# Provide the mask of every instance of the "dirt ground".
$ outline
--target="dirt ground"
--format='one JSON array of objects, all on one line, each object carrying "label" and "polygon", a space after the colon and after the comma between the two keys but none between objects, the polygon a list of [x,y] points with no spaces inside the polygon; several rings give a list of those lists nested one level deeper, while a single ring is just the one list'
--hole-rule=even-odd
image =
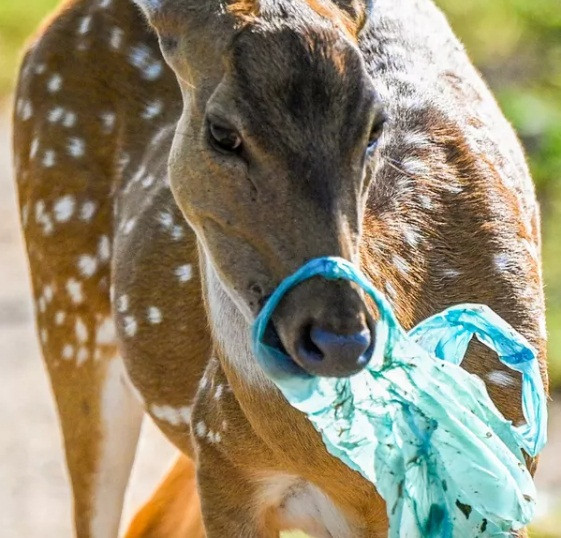
[{"label": "dirt ground", "polygon": [[[69,489],[63,461],[58,425],[49,385],[40,357],[34,329],[27,270],[18,224],[11,167],[9,123],[5,108],[0,110],[0,358],[2,369],[0,384],[0,538],[72,537]],[[173,458],[174,451],[150,421],[146,419],[144,426],[125,509],[124,522],[128,520],[136,507],[147,497]],[[537,479],[541,494],[540,513],[544,515],[561,500],[561,406],[556,402],[551,409],[550,442],[542,457]]]}]

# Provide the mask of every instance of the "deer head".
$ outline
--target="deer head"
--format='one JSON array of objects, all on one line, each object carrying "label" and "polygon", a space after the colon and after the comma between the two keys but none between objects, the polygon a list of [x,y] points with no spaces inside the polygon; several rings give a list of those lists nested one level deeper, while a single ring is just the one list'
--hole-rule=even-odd
[{"label": "deer head", "polygon": [[[184,99],[184,112],[179,121],[169,163],[171,185],[176,201],[197,235],[203,256],[238,309],[251,321],[266,298],[282,279],[312,258],[330,254],[358,262],[361,228],[370,179],[365,166],[374,157],[385,119],[382,105],[368,76],[355,40],[366,18],[366,5],[358,2],[287,2],[137,0],[158,33],[163,55],[176,74]],[[359,291],[347,282],[329,282],[316,278],[298,286],[283,300],[275,316],[272,338],[278,338],[295,363],[307,373],[341,377],[359,371],[370,359],[374,337],[372,320]]]}]

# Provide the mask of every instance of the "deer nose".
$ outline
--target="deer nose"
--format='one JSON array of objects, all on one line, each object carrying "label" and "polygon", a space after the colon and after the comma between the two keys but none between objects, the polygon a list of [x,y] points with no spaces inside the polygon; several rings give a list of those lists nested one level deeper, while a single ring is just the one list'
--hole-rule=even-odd
[{"label": "deer nose", "polygon": [[310,326],[302,332],[296,347],[297,360],[305,370],[314,375],[329,377],[346,377],[357,373],[363,369],[371,358],[373,349],[373,336],[371,330],[366,327],[360,331],[352,334],[339,334],[318,326]]}]

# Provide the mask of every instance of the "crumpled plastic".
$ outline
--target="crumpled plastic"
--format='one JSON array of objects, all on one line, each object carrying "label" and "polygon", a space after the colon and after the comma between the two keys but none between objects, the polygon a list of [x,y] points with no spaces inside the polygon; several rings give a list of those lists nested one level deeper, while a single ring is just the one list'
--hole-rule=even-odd
[{"label": "crumpled plastic", "polygon": [[[388,301],[353,264],[339,258],[321,258],[308,263],[282,282],[264,306],[253,327],[252,342],[257,360],[291,405],[303,412],[321,435],[327,450],[372,483],[386,502],[389,522],[389,538],[506,537],[527,525],[535,515],[536,487],[525,465],[523,450],[531,456],[537,455],[545,445],[547,416],[545,393],[535,352],[526,339],[486,306],[466,304],[453,307],[426,320],[407,333],[400,325]],[[285,293],[304,280],[318,275],[328,279],[346,279],[357,283],[373,298],[380,315],[376,325],[376,343],[373,356],[367,367],[356,375],[343,379],[314,377],[305,373],[281,350],[263,341],[271,316]],[[522,405],[526,424],[516,427],[501,414],[491,400],[482,381],[459,366],[473,336],[497,353],[501,362],[522,374]]]}]

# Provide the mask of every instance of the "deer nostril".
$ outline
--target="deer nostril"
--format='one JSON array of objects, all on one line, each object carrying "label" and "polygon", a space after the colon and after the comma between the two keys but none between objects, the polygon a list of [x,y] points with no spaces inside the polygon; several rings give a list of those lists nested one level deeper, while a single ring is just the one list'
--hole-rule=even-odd
[{"label": "deer nostril", "polygon": [[370,329],[366,328],[356,333],[347,335],[335,333],[316,326],[308,326],[302,332],[297,345],[296,359],[310,374],[332,377],[342,377],[351,375],[361,370],[370,360],[373,348],[373,336]]},{"label": "deer nostril", "polygon": [[368,348],[371,341],[370,332],[367,328],[357,333],[349,335],[341,335],[315,327],[311,331],[310,336],[311,340],[321,351],[323,355],[327,357],[331,356],[340,357],[343,359],[358,359]]},{"label": "deer nostril", "polygon": [[312,330],[311,326],[307,326],[302,333],[301,338],[299,344],[300,351],[305,354],[307,358],[311,360],[315,360],[319,361],[323,359],[323,354],[322,350],[318,347],[311,336]]}]

